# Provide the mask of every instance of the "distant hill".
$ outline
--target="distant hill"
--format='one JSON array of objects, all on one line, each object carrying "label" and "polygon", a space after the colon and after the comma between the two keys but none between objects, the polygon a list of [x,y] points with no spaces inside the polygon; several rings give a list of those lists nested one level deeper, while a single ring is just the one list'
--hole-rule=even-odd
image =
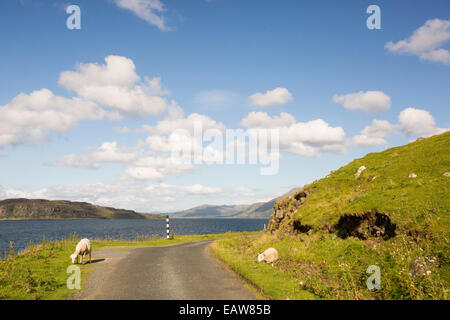
[{"label": "distant hill", "polygon": [[178,218],[268,218],[272,215],[275,202],[283,198],[293,194],[300,189],[299,188],[295,188],[278,197],[267,202],[262,202],[246,205],[203,205],[181,211],[170,213],[171,216]]},{"label": "distant hill", "polygon": [[140,213],[130,210],[112,208],[99,206],[84,202],[74,202],[62,200],[53,201],[41,199],[8,199],[0,201],[0,220],[23,220],[56,219],[140,219],[163,218],[163,216],[156,214],[146,214]]}]

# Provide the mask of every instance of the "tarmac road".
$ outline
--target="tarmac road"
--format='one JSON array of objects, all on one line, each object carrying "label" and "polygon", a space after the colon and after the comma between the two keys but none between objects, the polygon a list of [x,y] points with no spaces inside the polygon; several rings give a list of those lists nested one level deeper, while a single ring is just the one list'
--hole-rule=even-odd
[{"label": "tarmac road", "polygon": [[219,263],[215,259],[208,250],[211,241],[181,243],[176,245],[134,248],[109,248],[100,250],[96,252],[94,247],[94,263],[86,268],[92,268],[93,272],[88,275],[87,282],[81,292],[75,295],[75,299],[88,299],[141,300],[145,299],[156,300],[255,300],[255,296],[248,291],[239,280]]}]

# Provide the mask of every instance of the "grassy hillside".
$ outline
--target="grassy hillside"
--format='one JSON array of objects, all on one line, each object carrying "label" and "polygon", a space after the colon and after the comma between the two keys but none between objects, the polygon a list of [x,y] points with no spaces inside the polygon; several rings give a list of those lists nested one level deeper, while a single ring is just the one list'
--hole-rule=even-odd
[{"label": "grassy hillside", "polygon": [[[443,174],[450,171],[450,132],[443,134],[377,153],[372,153],[355,160],[324,178],[304,187],[293,195],[277,202],[270,220],[268,231],[264,235],[250,238],[244,237],[218,241],[214,247],[215,254],[236,271],[261,289],[263,295],[277,299],[311,299],[311,295],[320,299],[448,299],[450,279],[450,201],[450,178]],[[277,248],[280,257],[272,266],[256,263],[257,254],[269,247]],[[381,289],[368,289],[367,282],[371,274],[371,265],[380,268]],[[362,165],[366,168],[357,179],[354,175]],[[418,177],[408,178],[413,173]]]},{"label": "grassy hillside", "polygon": [[[450,178],[442,175],[446,172],[450,172],[450,132],[377,153],[371,153],[360,159],[356,159],[347,165],[331,173],[328,177],[305,186],[302,190],[308,193],[305,203],[296,209],[293,218],[300,225],[308,225],[314,229],[331,228],[337,224],[342,215],[352,213],[362,213],[372,210],[386,214],[397,227],[398,232],[410,231],[414,230],[428,232],[449,231],[450,223]],[[284,199],[276,204],[275,209],[288,205],[295,207],[294,197]],[[366,167],[359,177],[355,179],[355,174],[362,165]],[[416,178],[407,177],[412,173],[417,174]]]},{"label": "grassy hillside", "polygon": [[73,202],[61,200],[55,201],[40,199],[7,199],[0,202],[0,220],[15,220],[38,219],[131,219],[154,218],[162,218],[162,216],[154,214],[143,214],[130,210],[118,209],[93,205],[85,202]]}]

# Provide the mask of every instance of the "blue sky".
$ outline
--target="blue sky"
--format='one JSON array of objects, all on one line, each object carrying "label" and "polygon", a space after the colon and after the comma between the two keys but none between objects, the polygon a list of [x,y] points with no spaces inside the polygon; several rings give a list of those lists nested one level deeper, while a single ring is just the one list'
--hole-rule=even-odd
[{"label": "blue sky", "polygon": [[[123,0],[68,1],[32,0],[1,0],[0,8],[0,198],[21,197],[77,200],[147,211],[161,211],[182,209],[202,204],[247,203],[269,199],[322,177],[352,160],[368,153],[407,143],[415,138],[440,133],[450,127],[450,45],[450,3],[444,1],[363,1],[337,1]],[[185,167],[169,165],[161,150],[149,144],[149,136],[166,138],[171,134],[157,125],[163,121],[174,128],[190,126],[193,114],[213,128],[275,128],[280,130],[281,160],[278,174],[263,177],[259,165],[199,165]],[[69,30],[66,26],[68,4],[77,4],[81,10],[81,30]],[[366,25],[368,5],[377,4],[381,10],[381,30],[369,30]],[[146,101],[137,104],[133,98],[142,88]],[[284,112],[286,121],[275,127],[275,120]],[[117,91],[124,93],[119,103],[112,98]],[[263,102],[260,106],[251,97],[259,93]],[[177,119],[168,117],[170,110],[178,110]],[[80,64],[92,69],[88,73],[80,69]],[[244,126],[243,118],[253,126]],[[115,80],[114,75],[125,71]]]}]

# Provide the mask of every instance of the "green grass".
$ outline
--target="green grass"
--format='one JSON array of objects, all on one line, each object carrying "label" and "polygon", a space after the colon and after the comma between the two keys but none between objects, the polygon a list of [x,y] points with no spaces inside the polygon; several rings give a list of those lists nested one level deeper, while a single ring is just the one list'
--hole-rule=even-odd
[{"label": "green grass", "polygon": [[[71,264],[70,257],[79,239],[73,234],[70,238],[57,241],[43,241],[39,244],[31,244],[23,251],[18,254],[11,252],[0,260],[0,299],[29,300],[57,300],[70,299],[78,290],[71,290],[67,288],[66,281],[70,275],[65,272]],[[139,246],[152,246],[169,245],[184,242],[229,238],[242,234],[248,235],[257,234],[256,232],[235,233],[230,232],[219,234],[197,235],[175,235],[173,239],[155,238],[141,235],[137,235],[135,240],[130,241],[106,239],[92,241],[93,253],[94,260],[96,250],[106,247]],[[84,287],[84,282],[89,271],[83,265],[79,265],[82,271],[82,277],[81,286]]]},{"label": "green grass", "polygon": [[[294,196],[283,199],[275,204],[275,209],[284,212],[284,218],[278,227],[272,220],[268,228],[273,232],[255,237],[242,237],[219,240],[213,248],[217,256],[239,274],[261,289],[263,296],[275,299],[308,299],[312,297],[322,299],[448,299],[450,279],[450,188],[450,178],[442,176],[446,172],[450,172],[450,131],[404,146],[366,155],[333,172],[327,177],[305,186],[302,191],[308,192],[305,202],[300,206]],[[336,225],[343,214],[360,214],[369,211],[374,211],[386,214],[396,226],[395,236],[389,239],[369,237],[365,240],[352,237],[342,239]],[[429,268],[431,275],[414,277],[410,274],[412,264],[416,259],[429,255],[437,258],[438,264]],[[369,276],[366,271],[372,264],[381,268],[381,290],[370,291],[365,283]],[[280,257],[273,267],[256,263],[257,255],[269,247],[277,248]],[[367,167],[357,180],[354,176],[360,166]],[[421,237],[415,238],[409,235],[411,231],[420,232]],[[309,233],[304,233],[308,228],[292,228],[299,225],[312,227]],[[407,178],[410,173],[418,174],[416,179]]]},{"label": "green grass", "polygon": [[[334,225],[342,214],[363,212],[372,209],[381,212],[388,213],[391,219],[401,231],[412,229],[431,232],[438,231],[449,231],[450,221],[450,178],[442,176],[446,172],[450,172],[450,132],[439,135],[403,146],[389,149],[379,153],[371,153],[360,159],[355,160],[336,171],[332,172],[328,178],[322,179],[304,187],[310,193],[304,205],[296,211],[294,218],[316,229],[320,229],[325,225]],[[354,175],[361,166],[368,167],[357,180]],[[279,206],[291,200],[286,198],[275,205]],[[407,177],[411,173],[417,174],[417,178],[412,179]]]},{"label": "green grass", "polygon": [[287,273],[280,269],[264,263],[258,264],[253,256],[237,251],[236,248],[243,249],[248,241],[248,237],[240,237],[234,241],[225,241],[219,240],[215,242],[210,246],[217,258],[223,262],[244,279],[249,282],[256,292],[257,295],[263,298],[276,300],[293,299],[316,299],[315,295],[305,290],[300,289],[297,281]]},{"label": "green grass", "polygon": [[[269,299],[432,299],[448,299],[449,290],[449,263],[447,254],[450,249],[448,240],[432,243],[426,241],[416,243],[404,235],[384,242],[364,241],[354,238],[340,239],[334,235],[317,233],[311,236],[293,238],[289,236],[282,238],[267,234],[256,237],[238,237],[218,240],[211,246],[216,256],[241,276],[260,289],[261,295]],[[438,256],[441,266],[433,270],[431,276],[413,278],[410,274],[410,265],[418,257],[428,255]],[[381,290],[369,291],[366,284],[369,275],[366,271],[370,265],[377,265],[381,271]],[[280,257],[273,265],[257,262],[257,254],[272,246],[277,249]]]}]

